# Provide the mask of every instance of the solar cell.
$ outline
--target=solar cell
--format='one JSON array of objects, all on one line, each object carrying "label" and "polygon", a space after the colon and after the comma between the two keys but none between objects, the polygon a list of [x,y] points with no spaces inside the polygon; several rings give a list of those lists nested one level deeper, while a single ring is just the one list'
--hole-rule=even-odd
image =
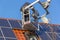
[{"label": "solar cell", "polygon": [[11,24],[12,28],[21,28],[21,26],[18,22],[17,20],[9,20],[10,24]]},{"label": "solar cell", "polygon": [[3,33],[5,37],[16,38],[13,32],[12,33],[12,29],[8,28],[2,28]]},{"label": "solar cell", "polygon": [[10,27],[8,21],[6,20],[0,19],[0,27]]}]

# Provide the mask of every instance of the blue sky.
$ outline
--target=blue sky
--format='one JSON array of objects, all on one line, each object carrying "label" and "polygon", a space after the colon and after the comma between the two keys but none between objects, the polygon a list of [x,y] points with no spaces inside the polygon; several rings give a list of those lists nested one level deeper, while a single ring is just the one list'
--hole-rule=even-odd
[{"label": "blue sky", "polygon": [[[0,18],[8,18],[19,19],[20,21],[21,17],[21,14],[20,9],[22,5],[26,2],[30,2],[31,3],[36,0],[0,0]],[[48,18],[49,20],[50,18],[50,23],[56,24],[60,24],[60,0],[51,0],[50,7],[49,5],[48,11],[51,13],[47,16]],[[35,8],[39,11],[40,15],[44,14],[45,12],[43,8],[42,9],[41,5],[39,5],[38,3],[34,5]],[[44,0],[42,0],[42,1],[43,1]],[[38,10],[38,9],[39,9],[40,10]]]}]

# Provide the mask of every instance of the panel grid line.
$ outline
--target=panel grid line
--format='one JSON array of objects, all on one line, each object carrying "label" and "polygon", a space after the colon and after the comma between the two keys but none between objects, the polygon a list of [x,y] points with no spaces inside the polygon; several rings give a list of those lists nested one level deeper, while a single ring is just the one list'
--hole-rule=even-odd
[{"label": "panel grid line", "polygon": [[9,37],[5,37],[5,38],[12,39],[17,39],[15,38]]},{"label": "panel grid line", "polygon": [[47,32],[45,32],[51,40],[53,40]]},{"label": "panel grid line", "polygon": [[6,40],[4,35],[2,29],[0,28],[2,35],[4,39],[5,40]]},{"label": "panel grid line", "polygon": [[[55,38],[56,36],[55,37],[56,31],[55,33],[53,29],[50,25],[46,25],[49,26],[53,37],[53,39],[51,40],[55,39],[54,40],[57,40]],[[42,27],[41,24],[40,26]]]},{"label": "panel grid line", "polygon": [[52,27],[53,26],[48,25],[49,26],[52,33],[53,40],[56,40],[56,31],[55,33]]},{"label": "panel grid line", "polygon": [[17,21],[21,27],[22,27],[20,22],[18,21]]},{"label": "panel grid line", "polygon": [[[15,38],[9,37],[5,37],[5,39],[7,38],[10,39],[17,39]],[[0,35],[0,38],[4,38],[4,37],[1,37]]]},{"label": "panel grid line", "polygon": [[[45,32],[50,39],[53,40],[47,32]],[[40,26],[42,29],[44,28],[40,25]]]},{"label": "panel grid line", "polygon": [[58,33],[55,34],[60,38],[60,35],[59,37]]},{"label": "panel grid line", "polygon": [[8,19],[7,20],[12,30],[12,27]]},{"label": "panel grid line", "polygon": [[10,28],[11,30],[11,27],[2,27],[0,26],[2,28]]}]

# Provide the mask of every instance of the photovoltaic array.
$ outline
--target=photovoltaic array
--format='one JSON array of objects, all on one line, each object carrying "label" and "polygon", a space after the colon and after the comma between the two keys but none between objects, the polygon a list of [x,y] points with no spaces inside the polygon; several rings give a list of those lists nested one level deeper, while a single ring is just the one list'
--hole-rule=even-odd
[{"label": "photovoltaic array", "polygon": [[[4,19],[0,18],[0,40],[17,40],[16,37],[13,32],[12,29],[17,28],[17,29],[21,29],[22,24],[21,20],[9,19]],[[60,40],[60,25],[52,24],[50,24],[40,23],[39,27],[40,25],[40,29],[37,33],[39,36],[40,34],[41,39],[44,40]],[[34,23],[34,25],[35,25],[35,24]]]}]

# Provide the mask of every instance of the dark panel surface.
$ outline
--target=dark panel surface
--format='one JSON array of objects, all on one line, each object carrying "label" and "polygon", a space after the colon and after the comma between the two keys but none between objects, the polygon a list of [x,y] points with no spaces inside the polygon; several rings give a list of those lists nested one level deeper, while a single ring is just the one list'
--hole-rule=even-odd
[{"label": "dark panel surface", "polygon": [[10,37],[15,38],[15,36],[13,32],[12,33],[12,29],[8,28],[2,28],[3,33],[5,37]]},{"label": "dark panel surface", "polygon": [[19,21],[13,20],[9,20],[10,24],[11,24],[12,28],[21,28],[21,25],[17,22]]},{"label": "dark panel surface", "polygon": [[6,20],[0,19],[0,27],[4,26],[5,27],[10,27],[8,21]]}]

